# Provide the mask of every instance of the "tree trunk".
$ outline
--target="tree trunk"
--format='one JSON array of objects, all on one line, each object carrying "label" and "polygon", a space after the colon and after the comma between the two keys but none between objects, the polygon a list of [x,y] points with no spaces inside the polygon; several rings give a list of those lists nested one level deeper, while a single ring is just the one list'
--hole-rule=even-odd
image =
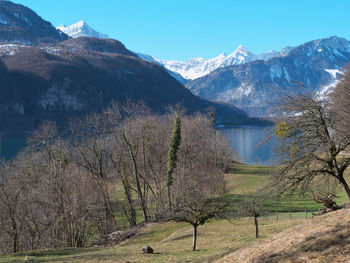
[{"label": "tree trunk", "polygon": [[339,176],[340,179],[339,180],[343,187],[346,193],[349,200],[350,200],[350,190],[349,186],[343,176],[344,175]]},{"label": "tree trunk", "polygon": [[256,232],[255,230],[256,234],[256,238],[259,238],[258,221],[258,217],[256,216],[254,216],[255,228]]},{"label": "tree trunk", "polygon": [[198,225],[193,225],[194,229],[193,230],[193,243],[192,250],[195,251],[196,249],[197,232],[197,229]]},{"label": "tree trunk", "polygon": [[105,230],[105,234],[115,231],[116,228],[117,230],[117,224],[112,210],[108,193],[104,194],[103,193],[104,205],[105,215],[106,221]]},{"label": "tree trunk", "polygon": [[343,187],[345,191],[347,198],[348,196],[349,202],[350,200],[350,188],[347,182],[346,182],[343,174],[340,175],[335,178],[338,178],[339,181]]},{"label": "tree trunk", "polygon": [[141,208],[143,213],[144,221],[147,222],[149,221],[148,218],[147,208],[146,205],[142,192],[139,180],[139,178],[136,160],[134,155],[133,154],[130,143],[128,141],[125,136],[125,134],[123,134],[124,141],[126,142],[128,150],[129,155],[132,162],[135,182],[138,196],[139,200],[141,204]]},{"label": "tree trunk", "polygon": [[171,196],[171,186],[169,186],[167,187],[168,201],[168,205],[169,207],[168,206],[170,213],[172,211],[172,207]]},{"label": "tree trunk", "polygon": [[17,225],[15,221],[12,222],[13,230],[14,234],[13,235],[13,253],[17,253],[18,252],[19,240],[19,236],[17,228]]},{"label": "tree trunk", "polygon": [[128,181],[124,173],[124,168],[123,166],[121,176],[123,185],[124,187],[125,194],[128,202],[129,207],[129,211],[130,215],[129,223],[131,227],[136,226],[136,213],[134,205],[132,199],[130,191],[130,186]]}]

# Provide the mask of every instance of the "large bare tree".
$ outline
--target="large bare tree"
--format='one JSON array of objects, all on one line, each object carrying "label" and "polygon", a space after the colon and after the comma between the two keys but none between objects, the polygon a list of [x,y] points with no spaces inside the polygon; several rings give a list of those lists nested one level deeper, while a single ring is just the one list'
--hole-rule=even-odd
[{"label": "large bare tree", "polygon": [[344,151],[350,146],[350,137],[349,133],[344,133],[341,125],[339,125],[341,117],[338,112],[333,110],[329,102],[318,98],[316,95],[302,87],[297,92],[284,95],[279,108],[281,116],[275,130],[276,140],[276,159],[280,165],[279,171],[274,178],[274,185],[281,193],[290,190],[300,190],[304,192],[309,190],[311,183],[318,180],[321,177],[331,177],[336,179],[338,183],[342,186],[350,200],[350,188],[343,174],[350,164],[350,156],[344,155]]},{"label": "large bare tree", "polygon": [[341,77],[341,78],[333,92],[330,94],[331,104],[332,110],[336,112],[339,117],[338,120],[338,130],[345,134],[350,134],[350,106],[349,108],[350,100],[350,65],[345,67],[345,72]]}]

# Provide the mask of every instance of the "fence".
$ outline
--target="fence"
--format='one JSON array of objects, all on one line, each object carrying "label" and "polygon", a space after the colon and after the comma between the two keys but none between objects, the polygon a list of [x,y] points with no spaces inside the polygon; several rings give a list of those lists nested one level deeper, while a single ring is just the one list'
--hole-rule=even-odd
[{"label": "fence", "polygon": [[[282,211],[278,210],[272,211],[265,211],[261,213],[260,218],[260,219],[267,220],[274,220],[276,221],[288,219],[290,220],[295,219],[300,219],[305,218],[303,219],[308,219],[312,218],[315,214],[319,214],[321,212],[321,208],[317,210],[307,210],[301,211],[303,210],[293,211]],[[244,217],[246,218],[247,216],[237,211],[227,211],[224,215],[225,218],[232,219],[239,219]]]}]

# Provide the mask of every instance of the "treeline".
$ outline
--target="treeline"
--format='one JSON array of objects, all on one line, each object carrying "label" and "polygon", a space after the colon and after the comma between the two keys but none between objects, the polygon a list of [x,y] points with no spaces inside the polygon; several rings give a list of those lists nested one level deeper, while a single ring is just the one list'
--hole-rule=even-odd
[{"label": "treeline", "polygon": [[[86,247],[93,239],[121,228],[135,225],[141,222],[168,220],[172,208],[181,207],[181,203],[192,197],[212,197],[217,196],[224,191],[223,171],[228,168],[233,157],[233,153],[226,138],[215,130],[212,120],[203,115],[186,116],[180,108],[174,109],[172,113],[161,116],[152,114],[148,108],[141,104],[128,104],[121,107],[114,103],[102,113],[71,121],[61,133],[54,123],[46,123],[40,126],[28,141],[28,146],[11,161],[1,161],[0,169],[0,249],[4,253],[51,247]],[[177,138],[180,142],[175,157],[170,155],[170,150],[174,123],[178,124],[181,132]],[[171,184],[169,184],[169,157],[172,159]],[[178,121],[173,122],[177,115]]]}]

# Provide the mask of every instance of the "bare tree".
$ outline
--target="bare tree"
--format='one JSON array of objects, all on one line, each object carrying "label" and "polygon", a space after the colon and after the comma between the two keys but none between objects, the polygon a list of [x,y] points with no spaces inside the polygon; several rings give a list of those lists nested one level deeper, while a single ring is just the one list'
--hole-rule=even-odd
[{"label": "bare tree", "polygon": [[[126,116],[119,130],[121,139],[123,143],[123,147],[126,152],[131,164],[135,188],[141,208],[145,222],[149,221],[148,209],[146,197],[147,198],[146,190],[151,186],[147,182],[145,173],[142,176],[142,167],[146,167],[146,140],[145,133],[148,126],[147,121],[145,121],[150,114],[150,109],[143,104],[136,104],[128,103],[123,107],[123,111]],[[147,169],[143,169],[144,173]]]},{"label": "bare tree", "polygon": [[347,65],[344,70],[346,72],[340,78],[340,82],[336,86],[334,90],[330,95],[331,103],[332,110],[337,113],[339,117],[337,121],[338,122],[337,127],[338,131],[346,134],[350,134],[350,109],[349,105],[350,101],[350,65]]},{"label": "bare tree", "polygon": [[256,238],[259,238],[259,229],[258,218],[262,216],[264,207],[263,204],[264,199],[261,195],[257,195],[255,196],[251,196],[247,197],[242,201],[244,202],[239,203],[238,210],[241,216],[248,216],[254,218],[255,230],[255,234]]},{"label": "bare tree", "polygon": [[70,123],[71,137],[73,145],[75,162],[82,168],[89,173],[91,177],[94,181],[103,199],[103,206],[105,217],[103,228],[105,234],[112,232],[117,228],[117,225],[114,214],[114,208],[111,201],[110,194],[108,190],[108,183],[110,179],[110,153],[108,150],[111,148],[107,146],[108,141],[105,139],[109,136],[107,129],[105,120],[102,115],[92,114],[81,120],[75,120]]},{"label": "bare tree", "polygon": [[350,188],[343,174],[350,164],[350,156],[345,156],[341,154],[350,146],[350,135],[342,132],[339,128],[339,121],[340,117],[338,113],[332,110],[328,102],[323,100],[318,99],[314,94],[304,88],[300,92],[292,94],[286,94],[283,98],[280,107],[281,118],[275,130],[277,136],[276,143],[276,159],[281,166],[273,181],[274,186],[282,193],[288,191],[300,190],[304,192],[308,190],[311,183],[325,177],[329,176],[335,178],[343,188],[350,200]]},{"label": "bare tree", "polygon": [[126,216],[129,223],[131,227],[136,225],[136,211],[133,198],[132,197],[132,189],[130,181],[131,181],[125,168],[129,166],[126,160],[128,157],[123,149],[123,143],[121,128],[121,121],[122,117],[120,113],[121,110],[118,104],[113,102],[104,112],[104,117],[106,118],[107,126],[107,131],[109,135],[106,139],[108,140],[107,147],[109,147],[109,157],[112,163],[114,169],[113,173],[120,179],[123,186],[128,208],[123,207]]},{"label": "bare tree", "polygon": [[190,198],[177,203],[177,204],[173,209],[170,215],[170,219],[179,222],[187,222],[193,226],[193,237],[192,250],[195,251],[196,247],[198,230],[198,226],[205,224],[209,220],[220,214],[228,205],[226,201],[222,199],[216,198],[209,198],[202,196],[195,195]]},{"label": "bare tree", "polygon": [[[224,187],[223,174],[216,168],[214,163],[210,164],[206,164],[202,163],[200,166],[195,165],[187,168],[184,175],[177,183],[181,182],[181,188],[176,193],[174,200],[172,212],[170,214],[170,219],[180,222],[187,222],[193,226],[193,241],[192,250],[196,250],[197,232],[198,226],[206,223],[210,219],[216,216],[226,208],[228,204],[226,200],[219,197],[224,193]],[[221,184],[221,188],[217,186]]]},{"label": "bare tree", "polygon": [[2,232],[3,232],[9,235],[12,245],[12,252],[17,253],[20,248],[20,235],[22,227],[20,217],[20,203],[23,197],[24,189],[25,185],[24,180],[20,180],[15,174],[11,174],[11,172],[8,165],[1,163],[0,166],[0,217],[0,225]]}]

